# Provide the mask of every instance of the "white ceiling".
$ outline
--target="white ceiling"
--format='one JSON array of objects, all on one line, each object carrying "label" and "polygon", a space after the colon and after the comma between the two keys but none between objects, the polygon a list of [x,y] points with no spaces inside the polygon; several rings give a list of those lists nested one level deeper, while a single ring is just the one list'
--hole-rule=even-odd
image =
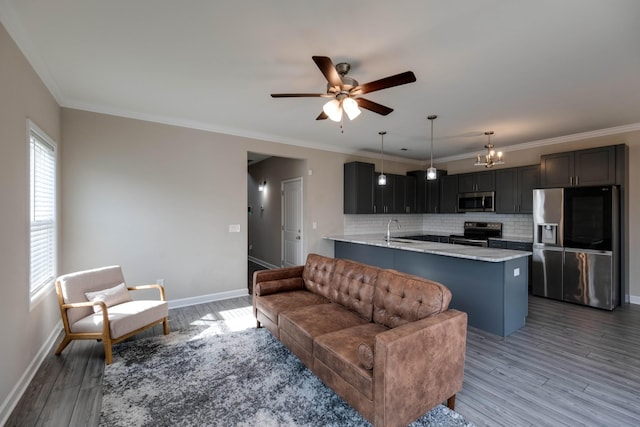
[{"label": "white ceiling", "polygon": [[[439,161],[473,156],[487,142],[483,131],[494,130],[493,144],[507,152],[514,149],[586,133],[621,133],[640,129],[640,0],[420,0],[390,1],[200,0],[0,0],[0,19],[62,106],[156,121],[279,142],[350,152],[364,150],[380,151],[380,130],[386,130],[385,151],[391,155],[423,160],[429,157],[429,113],[440,116],[434,123],[434,158]],[[365,110],[355,121],[345,120],[343,134],[336,122],[315,120],[326,98],[272,99],[269,93],[326,91],[326,81],[310,57],[314,55],[330,56],[334,63],[349,62],[352,67],[349,75],[363,83],[409,70],[415,72],[417,82],[365,95],[370,100],[396,109],[386,117]]]}]

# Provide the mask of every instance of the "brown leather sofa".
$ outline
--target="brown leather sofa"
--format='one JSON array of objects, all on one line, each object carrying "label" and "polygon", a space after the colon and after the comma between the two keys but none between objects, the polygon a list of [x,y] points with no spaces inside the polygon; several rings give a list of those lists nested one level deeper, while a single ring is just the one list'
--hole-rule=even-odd
[{"label": "brown leather sofa", "polygon": [[349,261],[310,254],[303,266],[258,271],[254,273],[253,311],[259,327],[264,326],[283,343],[315,374],[375,426],[405,426],[444,401],[453,410],[455,403],[455,394],[462,388],[466,342],[467,313],[448,308],[451,292],[441,284],[419,277]]}]

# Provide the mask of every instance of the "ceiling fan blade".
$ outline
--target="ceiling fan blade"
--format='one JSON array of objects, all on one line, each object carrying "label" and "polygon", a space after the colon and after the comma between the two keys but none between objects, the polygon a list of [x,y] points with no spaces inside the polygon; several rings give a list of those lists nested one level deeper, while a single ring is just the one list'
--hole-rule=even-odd
[{"label": "ceiling fan blade", "polygon": [[316,119],[317,120],[326,120],[328,117],[324,111],[320,113]]},{"label": "ceiling fan blade", "polygon": [[323,97],[327,95],[325,94],[311,93],[280,93],[278,94],[271,94],[271,97],[276,98],[301,97]]},{"label": "ceiling fan blade", "polygon": [[380,104],[376,103],[364,98],[357,98],[354,100],[358,103],[359,107],[367,109],[374,112],[385,116],[392,112],[393,109]]},{"label": "ceiling fan blade", "polygon": [[312,58],[331,86],[336,86],[342,89],[343,85],[342,80],[335,67],[333,63],[329,57],[319,56],[312,56]]},{"label": "ceiling fan blade", "polygon": [[406,71],[406,72],[384,78],[357,86],[350,91],[351,95],[363,94],[409,83],[417,81],[414,73],[410,71]]}]

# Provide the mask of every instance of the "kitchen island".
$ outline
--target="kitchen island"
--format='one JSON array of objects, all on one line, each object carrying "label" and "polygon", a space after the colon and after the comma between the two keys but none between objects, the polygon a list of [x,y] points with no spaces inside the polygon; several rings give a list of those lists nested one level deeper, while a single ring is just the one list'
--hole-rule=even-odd
[{"label": "kitchen island", "polygon": [[451,307],[467,313],[469,325],[500,336],[506,336],[524,326],[528,310],[528,258],[532,252],[456,245],[444,243],[405,240],[399,237],[387,241],[383,234],[367,235],[333,236],[327,238],[334,241],[336,258],[344,258],[384,268],[389,268],[430,279],[441,283],[452,291]]}]

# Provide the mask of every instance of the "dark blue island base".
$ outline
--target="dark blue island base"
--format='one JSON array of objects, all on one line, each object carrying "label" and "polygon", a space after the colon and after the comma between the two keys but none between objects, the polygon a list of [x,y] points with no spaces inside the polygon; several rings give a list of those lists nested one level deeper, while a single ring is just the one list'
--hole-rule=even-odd
[{"label": "dark blue island base", "polygon": [[430,279],[441,283],[452,291],[451,307],[467,313],[469,325],[500,336],[506,336],[524,326],[528,310],[528,260],[526,256],[499,262],[492,262],[432,254],[428,253],[354,243],[335,241],[335,257],[348,259],[384,268],[389,268]]}]

